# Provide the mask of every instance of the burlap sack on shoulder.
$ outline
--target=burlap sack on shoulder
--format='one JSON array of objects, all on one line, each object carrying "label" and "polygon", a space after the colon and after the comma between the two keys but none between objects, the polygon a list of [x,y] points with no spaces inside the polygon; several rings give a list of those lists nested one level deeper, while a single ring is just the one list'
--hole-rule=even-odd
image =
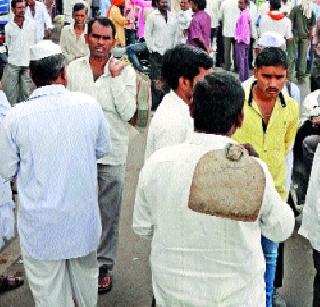
[{"label": "burlap sack on shoulder", "polygon": [[210,151],[203,155],[196,165],[190,190],[189,201],[188,207],[196,212],[231,219],[231,220],[252,222],[257,220],[258,214],[262,204],[265,186],[265,177],[263,169],[257,161],[249,156],[245,148],[237,144],[228,144],[225,149]]}]

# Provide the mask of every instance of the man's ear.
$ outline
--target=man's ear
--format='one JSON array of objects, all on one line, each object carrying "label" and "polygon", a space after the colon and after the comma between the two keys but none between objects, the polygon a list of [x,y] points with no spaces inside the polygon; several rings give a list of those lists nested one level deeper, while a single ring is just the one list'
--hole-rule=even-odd
[{"label": "man's ear", "polygon": [[181,88],[183,91],[191,85],[191,81],[186,78],[182,76],[180,76],[178,80],[178,88]]},{"label": "man's ear", "polygon": [[62,82],[62,84],[66,86],[67,84],[67,75],[65,67],[63,67],[60,72],[59,76]]}]

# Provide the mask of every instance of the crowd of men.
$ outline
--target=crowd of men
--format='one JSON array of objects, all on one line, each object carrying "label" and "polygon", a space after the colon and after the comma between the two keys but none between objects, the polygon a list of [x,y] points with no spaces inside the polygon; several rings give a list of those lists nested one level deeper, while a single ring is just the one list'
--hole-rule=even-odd
[{"label": "crowd of men", "polygon": [[[11,190],[15,185],[19,196],[17,215],[21,250],[26,275],[36,306],[96,306],[98,293],[102,294],[111,290],[113,269],[116,262],[121,205],[124,186],[130,123],[137,110],[137,71],[145,72],[135,52],[148,49],[152,98],[152,118],[149,125],[145,154],[145,164],[141,171],[134,204],[133,227],[136,234],[151,240],[151,265],[154,302],[160,306],[285,306],[277,291],[282,286],[283,266],[283,243],[293,232],[295,222],[293,210],[287,204],[294,161],[300,156],[306,161],[308,172],[311,177],[300,233],[309,239],[313,247],[314,263],[317,273],[314,282],[314,306],[320,305],[320,251],[317,228],[320,224],[318,217],[320,157],[318,149],[320,120],[319,44],[320,4],[305,0],[296,4],[275,0],[254,2],[247,0],[183,0],[169,4],[167,0],[144,1],[132,0],[111,2],[104,15],[89,19],[89,8],[87,2],[77,2],[72,7],[72,21],[66,20],[58,44],[51,41],[53,25],[46,6],[40,1],[11,0],[12,17],[6,28],[8,59],[2,78],[3,91],[0,95],[0,246],[14,235],[15,216]],[[305,98],[300,119],[300,93],[296,83],[304,83],[311,72],[311,94]],[[18,276],[0,277],[0,291],[18,288],[22,283]],[[112,53],[116,46],[124,47],[132,64],[116,59]],[[239,78],[227,72],[233,67]],[[225,71],[213,70],[214,65],[223,67]]]}]

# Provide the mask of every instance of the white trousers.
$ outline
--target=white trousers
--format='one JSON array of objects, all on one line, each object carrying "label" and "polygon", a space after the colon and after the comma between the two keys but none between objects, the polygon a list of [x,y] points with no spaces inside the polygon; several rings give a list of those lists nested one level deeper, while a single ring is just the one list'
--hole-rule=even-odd
[{"label": "white trousers", "polygon": [[96,251],[86,256],[78,258],[61,260],[39,260],[31,258],[23,251],[22,251],[25,270],[31,291],[33,295],[36,307],[70,307],[74,306],[72,299],[74,297],[79,307],[93,307],[97,305],[98,281],[98,265]]}]

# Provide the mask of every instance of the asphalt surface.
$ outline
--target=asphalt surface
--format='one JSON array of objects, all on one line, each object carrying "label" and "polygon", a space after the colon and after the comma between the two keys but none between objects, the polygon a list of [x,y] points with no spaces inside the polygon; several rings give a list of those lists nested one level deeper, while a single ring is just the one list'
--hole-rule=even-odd
[{"label": "asphalt surface", "polygon": [[[130,134],[130,142],[127,167],[126,172],[126,181],[121,214],[119,247],[117,261],[114,271],[114,279],[113,288],[111,292],[99,297],[99,306],[151,306],[152,297],[151,276],[148,259],[150,250],[150,242],[143,240],[133,234],[132,227],[132,217],[135,193],[139,172],[143,164],[143,160],[146,132],[139,133],[131,129]],[[283,286],[280,291],[287,303],[287,307],[305,307],[312,306],[312,282],[314,273],[312,259],[312,252],[309,242],[295,233],[285,244],[285,261]],[[23,266],[19,261],[20,253],[19,249],[18,238],[16,238],[7,245],[0,253],[0,274],[7,273],[13,273],[17,271],[23,271]],[[33,298],[26,282],[24,286],[16,290],[0,295],[0,307],[6,307],[21,306],[25,307],[34,306]],[[300,86],[302,98],[308,93],[308,84]]]}]

